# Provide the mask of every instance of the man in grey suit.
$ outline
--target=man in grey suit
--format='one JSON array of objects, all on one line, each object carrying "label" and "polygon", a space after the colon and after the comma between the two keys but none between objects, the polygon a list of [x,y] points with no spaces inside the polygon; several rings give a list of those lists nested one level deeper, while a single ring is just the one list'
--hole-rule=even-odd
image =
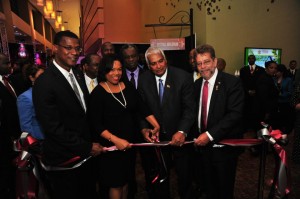
[{"label": "man in grey suit", "polygon": [[[89,94],[84,82],[84,78],[74,68],[81,49],[77,35],[69,31],[62,31],[55,34],[54,47],[55,58],[51,64],[37,80],[33,88],[33,100],[37,117],[43,130],[45,137],[43,144],[43,154],[42,161],[47,166],[61,167],[61,166],[78,159],[81,160],[90,156],[95,156],[101,153],[103,149],[98,143],[92,143],[92,140],[87,120],[86,109],[87,98]],[[93,178],[91,159],[77,168],[68,170],[58,171],[49,171],[45,173],[50,185],[50,194],[51,198],[79,198],[95,198],[95,188],[96,184]]]},{"label": "man in grey suit", "polygon": [[[171,164],[175,165],[178,177],[179,187],[179,194],[182,199],[190,197],[191,179],[188,166],[189,152],[192,146],[183,145],[189,132],[195,118],[195,105],[193,92],[193,80],[191,75],[181,70],[167,65],[167,61],[164,53],[161,49],[154,47],[149,47],[145,54],[146,60],[150,70],[144,72],[139,80],[139,84],[138,88],[143,99],[151,110],[158,121],[161,128],[158,136],[160,141],[170,141],[171,146],[161,148],[162,154],[166,163],[168,174]],[[148,187],[149,198],[170,198],[169,185],[169,181],[168,179],[158,184]],[[153,170],[157,165],[157,159],[153,158],[156,156],[151,156],[154,152],[152,147],[147,154],[142,154],[142,159],[147,162],[148,160],[148,169],[145,168],[146,181],[150,184],[148,180],[153,180]],[[145,140],[151,141],[151,134],[146,123],[141,123],[142,130]]]}]

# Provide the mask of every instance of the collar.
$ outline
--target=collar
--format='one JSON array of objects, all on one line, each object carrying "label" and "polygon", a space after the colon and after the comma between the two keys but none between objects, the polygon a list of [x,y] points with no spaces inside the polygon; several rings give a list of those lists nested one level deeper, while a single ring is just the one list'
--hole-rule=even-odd
[{"label": "collar", "polygon": [[140,70],[138,66],[133,72],[128,70],[129,69],[125,69],[126,71],[126,73],[130,80],[131,76],[131,73],[134,73],[134,76],[135,78],[138,77],[139,71]]},{"label": "collar", "polygon": [[162,77],[155,76],[156,82],[159,82],[159,79],[162,79],[164,84],[165,82],[167,77],[168,69],[169,68],[167,68],[164,74],[165,75],[160,76]]},{"label": "collar", "polygon": [[65,79],[69,79],[69,73],[73,74],[74,78],[75,77],[71,67],[70,71],[68,71],[63,68],[57,64],[55,60],[53,60],[53,63],[58,70],[67,78]]}]

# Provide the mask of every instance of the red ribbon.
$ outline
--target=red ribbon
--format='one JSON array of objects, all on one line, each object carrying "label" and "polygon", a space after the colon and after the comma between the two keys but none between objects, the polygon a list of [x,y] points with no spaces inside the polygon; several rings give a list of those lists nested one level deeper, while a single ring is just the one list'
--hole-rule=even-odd
[{"label": "red ribbon", "polygon": [[[279,162],[277,168],[275,168],[275,174],[277,178],[274,177],[275,181],[273,180],[281,197],[282,197],[290,193],[291,188],[290,171],[289,171],[287,159],[286,152],[283,148],[283,147],[276,143],[282,138],[282,132],[279,130],[272,130],[270,127],[269,131],[271,131],[269,134],[270,137],[275,139],[275,144],[272,144],[273,147],[279,158]],[[219,142],[220,144],[232,146],[251,146],[258,145],[263,143],[264,139],[226,139]],[[268,139],[269,143],[272,143]]]}]

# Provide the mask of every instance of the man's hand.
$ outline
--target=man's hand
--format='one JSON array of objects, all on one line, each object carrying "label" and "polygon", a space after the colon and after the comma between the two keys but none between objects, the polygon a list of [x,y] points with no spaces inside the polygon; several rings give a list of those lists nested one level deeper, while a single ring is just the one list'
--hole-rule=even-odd
[{"label": "man's hand", "polygon": [[141,130],[142,133],[145,141],[150,142],[159,142],[159,131],[156,130],[158,129],[152,129],[154,130],[145,128]]},{"label": "man's hand", "polygon": [[210,140],[207,134],[205,133],[201,133],[203,134],[200,134],[198,138],[194,141],[194,144],[197,146],[203,146],[207,145],[210,141]]},{"label": "man's hand", "polygon": [[185,140],[185,136],[184,134],[180,132],[176,132],[173,136],[171,141],[170,144],[174,146],[182,146],[184,144]]},{"label": "man's hand", "polygon": [[104,153],[103,147],[98,143],[92,143],[92,148],[90,153],[92,157],[93,155],[93,157],[98,155],[102,153],[103,151]]}]

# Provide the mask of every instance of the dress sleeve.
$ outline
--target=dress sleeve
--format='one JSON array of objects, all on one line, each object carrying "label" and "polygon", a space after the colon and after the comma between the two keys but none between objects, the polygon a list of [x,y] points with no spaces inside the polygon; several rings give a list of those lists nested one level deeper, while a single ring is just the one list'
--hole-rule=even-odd
[{"label": "dress sleeve", "polygon": [[104,106],[105,98],[103,89],[99,86],[93,90],[93,91],[90,96],[87,110],[88,120],[90,124],[91,129],[93,134],[93,139],[94,137],[97,141],[99,139],[100,135],[105,129],[104,124],[103,126],[104,110]]},{"label": "dress sleeve", "polygon": [[22,131],[25,132],[32,134],[33,133],[32,122],[32,117],[33,105],[31,100],[24,95],[20,95],[17,99],[18,114],[19,116],[20,126]]}]

